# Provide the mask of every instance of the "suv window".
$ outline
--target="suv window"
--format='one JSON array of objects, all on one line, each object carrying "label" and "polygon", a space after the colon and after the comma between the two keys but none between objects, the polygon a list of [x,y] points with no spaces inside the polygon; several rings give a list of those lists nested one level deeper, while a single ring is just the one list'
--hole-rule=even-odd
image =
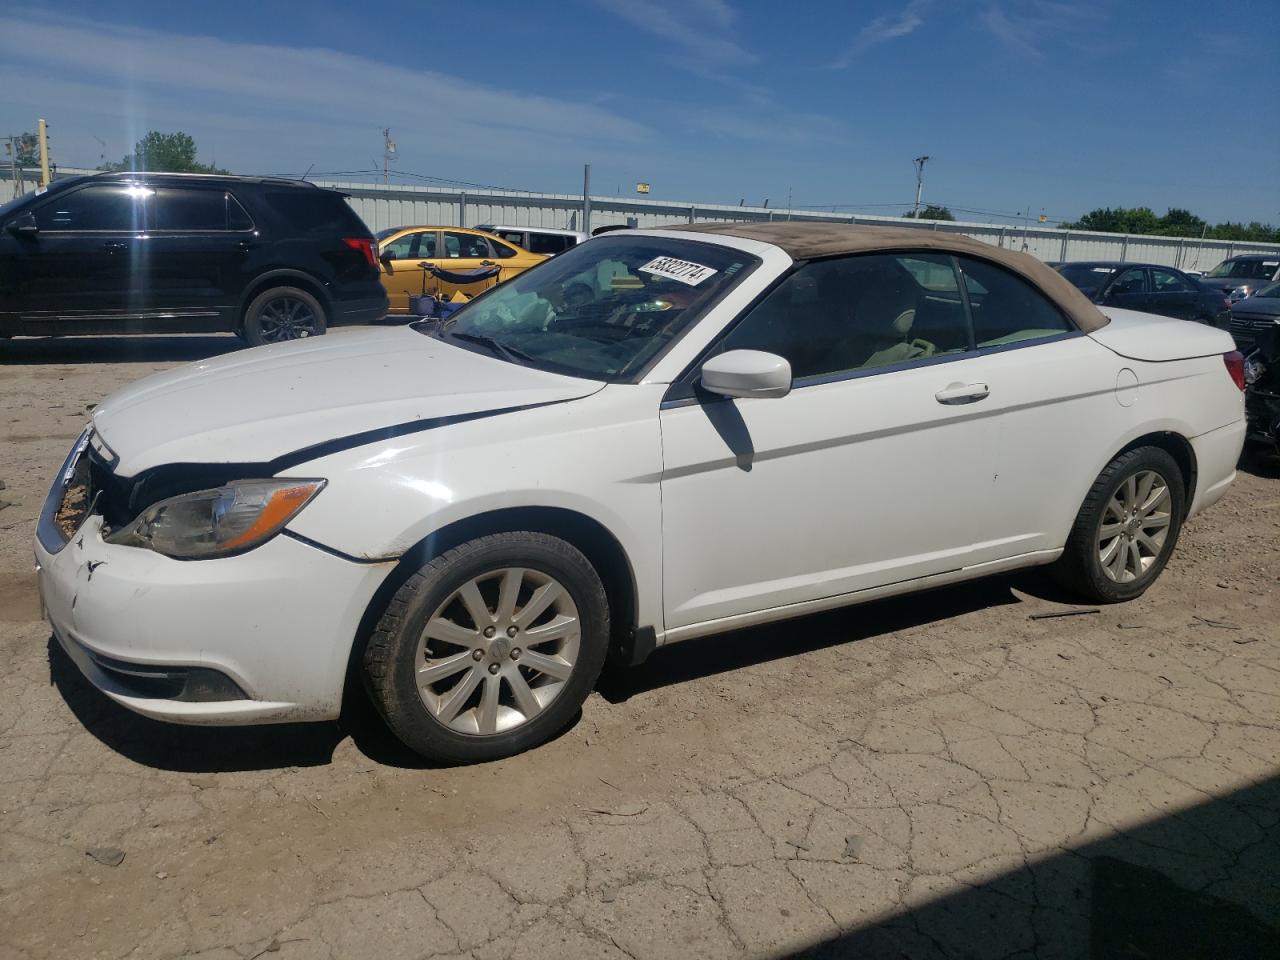
[{"label": "suv window", "polygon": [[552,256],[559,254],[571,246],[571,238],[561,235],[530,233],[527,248],[530,252]]},{"label": "suv window", "polygon": [[1154,291],[1158,293],[1170,293],[1193,292],[1195,288],[1180,275],[1168,270],[1153,268],[1151,272],[1153,283]]},{"label": "suv window", "polygon": [[270,191],[265,194],[264,199],[274,212],[294,231],[305,233],[338,233],[361,237],[367,235],[367,228],[341,195],[327,190],[298,188],[293,190]]},{"label": "suv window", "polygon": [[799,379],[868,369],[963,351],[969,348],[969,333],[950,257],[918,254],[906,255],[877,254],[813,262],[789,276],[760,302],[722,341],[722,350],[753,349],[779,354],[791,362],[793,377]]},{"label": "suv window", "polygon": [[141,232],[149,227],[147,199],[155,193],[150,189],[128,185],[104,185],[91,186],[58,195],[54,200],[37,208],[34,213],[38,228],[43,231],[80,231]]},{"label": "suv window", "polygon": [[155,230],[202,232],[252,229],[252,220],[232,195],[223,190],[171,187],[157,188],[154,203]]},{"label": "suv window", "polygon": [[462,258],[488,258],[489,254],[488,245],[483,237],[475,234],[460,233],[445,231],[444,236],[444,257],[453,259]]},{"label": "suv window", "polygon": [[[509,243],[524,247],[527,241],[524,233],[519,231],[502,231],[495,234]],[[529,249],[526,245],[525,249]]]},{"label": "suv window", "polygon": [[999,267],[968,257],[957,257],[970,303],[976,346],[980,348],[1056,336],[1072,331],[1070,323],[1057,307],[1027,281]]}]

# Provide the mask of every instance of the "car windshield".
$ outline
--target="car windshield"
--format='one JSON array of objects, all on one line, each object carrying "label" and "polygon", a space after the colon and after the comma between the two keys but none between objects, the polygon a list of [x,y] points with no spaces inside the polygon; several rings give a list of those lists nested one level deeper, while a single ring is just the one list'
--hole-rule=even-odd
[{"label": "car windshield", "polygon": [[1077,264],[1064,264],[1057,269],[1066,279],[1078,288],[1095,290],[1101,287],[1114,271],[1114,267],[1099,265]]},{"label": "car windshield", "polygon": [[1248,260],[1226,260],[1208,272],[1205,276],[1212,279],[1227,278],[1241,278],[1248,279],[1261,278],[1270,279],[1280,265],[1280,261]]},{"label": "car windshield", "polygon": [[675,340],[713,303],[760,261],[754,256],[725,246],[674,239],[630,235],[598,238],[578,246],[492,289],[435,330],[423,330],[474,349],[486,349],[508,360],[597,380],[624,381],[639,375],[664,347]]}]

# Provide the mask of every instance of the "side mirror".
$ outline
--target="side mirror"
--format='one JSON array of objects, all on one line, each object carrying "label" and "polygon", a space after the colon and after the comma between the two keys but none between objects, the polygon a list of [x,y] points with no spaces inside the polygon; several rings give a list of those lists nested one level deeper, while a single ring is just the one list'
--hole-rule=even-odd
[{"label": "side mirror", "polygon": [[382,252],[378,255],[378,259],[385,269],[388,274],[394,274],[394,268],[392,264],[393,256],[388,250],[387,252]]},{"label": "side mirror", "polygon": [[28,212],[7,223],[5,229],[10,233],[16,236],[34,237],[40,231],[33,213]]},{"label": "side mirror", "polygon": [[755,350],[732,350],[713,357],[703,364],[700,378],[701,386],[711,393],[734,398],[776,398],[785,396],[791,391],[792,373],[789,361],[779,355]]}]

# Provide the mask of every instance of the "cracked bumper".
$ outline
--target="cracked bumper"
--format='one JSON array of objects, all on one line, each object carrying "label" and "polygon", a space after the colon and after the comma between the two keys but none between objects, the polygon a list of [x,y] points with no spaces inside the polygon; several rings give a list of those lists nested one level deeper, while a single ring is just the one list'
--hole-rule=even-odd
[{"label": "cracked bumper", "polygon": [[[281,535],[250,552],[235,557],[181,562],[143,549],[105,544],[100,535],[101,518],[92,515],[67,546],[53,553],[37,540],[35,547],[41,601],[56,638],[91,683],[110,698],[132,710],[157,719],[192,724],[229,724],[329,719],[338,716],[351,646],[364,611],[393,564],[358,564]],[[220,688],[235,699],[192,699],[180,693],[181,681],[171,689],[133,682],[136,676],[213,677],[215,672],[232,681]]]}]

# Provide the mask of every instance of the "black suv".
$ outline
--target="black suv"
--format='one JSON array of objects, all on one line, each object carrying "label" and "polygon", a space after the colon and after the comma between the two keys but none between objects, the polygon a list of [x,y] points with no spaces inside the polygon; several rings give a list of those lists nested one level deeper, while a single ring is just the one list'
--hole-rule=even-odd
[{"label": "black suv", "polygon": [[254,345],[323,334],[329,324],[371,322],[386,314],[389,302],[380,280],[376,241],[341,193],[293,180],[184,174],[120,173],[69,178],[0,206],[0,337],[84,334],[235,332]]}]

